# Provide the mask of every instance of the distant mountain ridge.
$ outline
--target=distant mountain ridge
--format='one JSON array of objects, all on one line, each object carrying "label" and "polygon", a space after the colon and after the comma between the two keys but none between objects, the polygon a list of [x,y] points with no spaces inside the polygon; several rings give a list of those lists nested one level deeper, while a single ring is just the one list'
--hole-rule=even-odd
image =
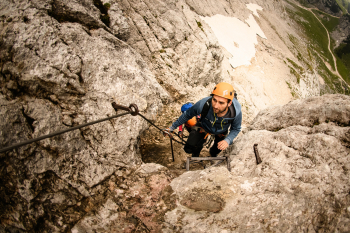
[{"label": "distant mountain ridge", "polygon": [[317,8],[330,14],[337,16],[341,16],[342,12],[342,10],[337,1],[335,0],[297,0],[301,3],[305,5],[305,4],[309,4],[313,5]]}]

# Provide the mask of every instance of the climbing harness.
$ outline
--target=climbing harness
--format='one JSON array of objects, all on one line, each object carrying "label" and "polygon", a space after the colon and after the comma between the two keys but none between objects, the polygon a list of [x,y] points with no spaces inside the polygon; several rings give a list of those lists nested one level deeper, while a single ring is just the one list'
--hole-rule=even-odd
[{"label": "climbing harness", "polygon": [[215,136],[214,135],[210,135],[206,142],[205,142],[203,146],[205,146],[208,150],[210,148],[215,138]]}]

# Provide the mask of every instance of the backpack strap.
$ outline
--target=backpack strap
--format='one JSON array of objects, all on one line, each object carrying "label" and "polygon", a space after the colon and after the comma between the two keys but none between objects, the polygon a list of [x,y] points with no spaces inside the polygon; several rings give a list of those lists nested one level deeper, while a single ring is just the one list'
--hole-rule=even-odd
[{"label": "backpack strap", "polygon": [[199,120],[201,123],[202,119],[204,119],[205,118],[209,111],[211,104],[212,98],[209,98],[204,105],[201,113],[201,116]]},{"label": "backpack strap", "polygon": [[[204,105],[202,110],[201,115],[199,119],[199,122],[201,122],[203,118],[204,119],[206,117],[209,111],[211,104],[212,98],[209,98]],[[232,120],[228,120],[228,124],[230,124],[234,121]],[[235,91],[234,98],[238,99],[237,98],[237,95]]]}]

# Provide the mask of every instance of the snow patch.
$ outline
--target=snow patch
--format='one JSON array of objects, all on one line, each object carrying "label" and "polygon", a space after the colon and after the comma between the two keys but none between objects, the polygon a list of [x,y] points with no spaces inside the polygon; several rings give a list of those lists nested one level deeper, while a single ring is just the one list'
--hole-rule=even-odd
[{"label": "snow patch", "polygon": [[218,39],[219,44],[223,46],[232,56],[229,60],[230,63],[233,68],[244,65],[251,65],[250,61],[254,57],[256,52],[255,45],[258,44],[257,37],[258,34],[261,38],[267,39],[263,32],[255,20],[253,15],[250,15],[248,19],[244,22],[236,18],[232,17],[228,17],[218,14],[211,17],[201,17],[211,28]]},{"label": "snow patch", "polygon": [[249,3],[251,4],[246,4],[247,8],[253,12],[253,14],[257,16],[258,18],[259,16],[257,12],[257,10],[263,10],[263,8],[256,4]]}]

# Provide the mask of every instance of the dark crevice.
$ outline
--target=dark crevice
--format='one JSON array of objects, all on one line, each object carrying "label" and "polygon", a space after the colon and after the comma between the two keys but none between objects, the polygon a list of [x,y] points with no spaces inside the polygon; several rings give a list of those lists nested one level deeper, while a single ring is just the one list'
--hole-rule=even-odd
[{"label": "dark crevice", "polygon": [[33,131],[33,133],[35,128],[33,124],[34,122],[36,120],[27,115],[24,111],[24,109],[22,109],[22,113],[26,120],[32,131]]},{"label": "dark crevice", "polygon": [[104,183],[108,183],[108,181],[112,178],[110,177],[114,176],[115,172],[121,168],[116,167],[116,168],[111,174],[107,176],[102,180],[98,183],[90,187],[90,189],[94,189],[95,188],[99,185],[103,185]]},{"label": "dark crevice", "polygon": [[59,22],[62,23],[62,22],[66,22],[79,23],[79,21],[73,17],[70,16],[66,14],[61,13],[63,12],[58,12],[58,11],[55,5],[53,5],[51,11],[48,11],[48,15],[55,19]]},{"label": "dark crevice", "polygon": [[60,38],[61,42],[67,46],[68,46],[68,43],[66,42],[61,38],[61,40]]},{"label": "dark crevice", "polygon": [[79,78],[79,83],[83,84],[84,82],[84,81],[81,75],[81,72],[80,72],[77,74]]},{"label": "dark crevice", "polygon": [[84,132],[84,130],[80,129],[80,133],[81,135],[83,140],[87,143],[90,148],[94,149],[94,147],[92,145],[91,141],[85,137]]},{"label": "dark crevice", "polygon": [[84,95],[80,93],[75,86],[68,82],[66,85],[66,88],[64,88],[68,93],[78,95],[78,96],[80,95]]},{"label": "dark crevice", "polygon": [[[78,190],[73,187],[68,183],[60,178],[56,173],[50,170],[48,170],[43,173],[39,174],[34,181],[37,180],[34,184],[35,190],[34,190],[37,194],[35,198],[31,201],[31,209],[34,210],[38,207],[41,207],[43,210],[43,214],[36,219],[32,219],[32,229],[36,232],[44,232],[43,229],[49,229],[53,226],[59,226],[60,222],[64,222],[65,225],[62,232],[67,232],[68,228],[72,228],[86,213],[85,208],[87,203],[82,201],[84,201],[84,197],[80,194]],[[83,205],[72,205],[68,207],[63,203],[59,203],[53,204],[45,198],[48,194],[55,193],[62,193],[69,198],[68,199],[75,201],[77,203],[79,202]],[[75,213],[76,214],[72,215],[72,210],[74,209]],[[61,183],[60,187],[55,184]],[[52,225],[48,224],[49,221]]]},{"label": "dark crevice", "polygon": [[79,57],[81,64],[81,68],[79,72],[77,74],[79,78],[79,81],[82,85],[84,82],[84,78],[83,80],[82,73],[83,67],[84,65],[83,60],[78,54],[77,56]]},{"label": "dark crevice", "polygon": [[134,24],[135,28],[136,28],[139,35],[139,36],[143,38],[143,40],[145,43],[149,51],[151,52],[151,50],[147,42],[146,41],[146,40],[137,26]]},{"label": "dark crevice", "polygon": [[92,36],[90,31],[89,28],[85,27],[83,27],[83,30],[90,36]]},{"label": "dark crevice", "polygon": [[28,23],[29,22],[29,18],[26,16],[23,17],[23,22]]},{"label": "dark crevice", "polygon": [[146,16],[143,16],[143,18],[146,23],[149,28],[150,26],[150,25],[148,21]]},{"label": "dark crevice", "polygon": [[60,23],[66,22],[77,23],[82,24],[80,25],[86,26],[90,29],[95,29],[99,28],[99,26],[97,22],[87,22],[83,20],[81,20],[81,17],[86,18],[86,15],[90,18],[92,17],[89,16],[80,12],[77,12],[73,13],[66,10],[64,5],[61,5],[55,1],[53,1],[52,5],[52,9],[48,11],[48,15],[55,19]]},{"label": "dark crevice", "polygon": [[103,23],[108,27],[110,26],[110,18],[108,14],[108,10],[110,6],[106,3],[107,4],[103,4],[101,0],[93,0],[94,5],[99,9],[101,13],[100,18]]}]

